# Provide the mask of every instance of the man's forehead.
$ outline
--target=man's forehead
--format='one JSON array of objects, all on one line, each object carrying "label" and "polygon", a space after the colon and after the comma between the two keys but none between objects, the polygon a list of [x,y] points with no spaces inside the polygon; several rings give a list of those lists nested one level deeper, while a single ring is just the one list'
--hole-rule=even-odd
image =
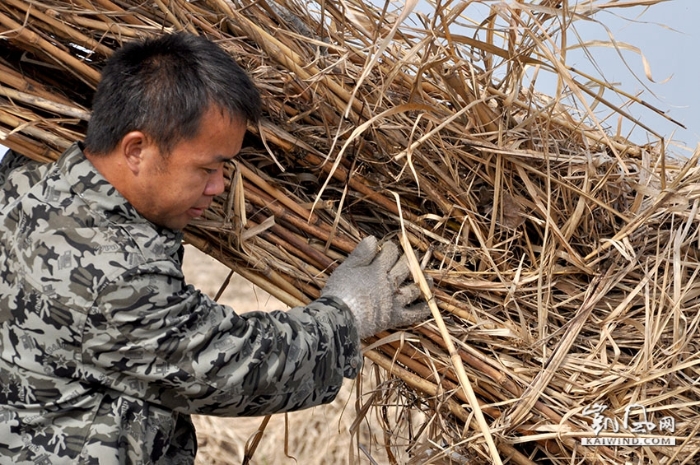
[{"label": "man's forehead", "polygon": [[214,157],[214,161],[217,162],[227,162],[233,160],[234,157],[235,159],[235,155],[227,154],[229,155],[223,154],[219,154]]}]

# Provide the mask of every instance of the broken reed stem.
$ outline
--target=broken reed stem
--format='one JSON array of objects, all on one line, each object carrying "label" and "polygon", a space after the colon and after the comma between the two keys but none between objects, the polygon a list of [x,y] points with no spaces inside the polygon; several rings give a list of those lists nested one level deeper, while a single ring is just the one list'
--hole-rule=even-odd
[{"label": "broken reed stem", "polygon": [[[512,380],[513,376],[508,369],[490,360],[483,354],[479,353],[476,348],[465,345],[464,348],[458,349],[460,358],[477,373],[479,379],[485,377],[492,380],[499,386],[506,389],[510,396],[504,395],[502,391],[498,397],[498,402],[518,401],[522,396],[525,389]],[[534,402],[533,407],[541,416],[549,420],[553,424],[566,427],[570,432],[585,432],[581,428],[562,416],[538,399]],[[415,330],[437,344],[446,351],[444,340],[440,335],[425,327],[420,327]],[[562,437],[561,440],[572,450],[578,447],[573,438]],[[604,445],[596,448],[609,457],[614,457],[614,452]],[[478,356],[467,353],[466,348],[478,354]],[[526,384],[522,380],[520,384]]]},{"label": "broken reed stem", "polygon": [[[287,210],[274,199],[268,197],[263,193],[252,186],[248,185],[245,188],[245,196],[247,200],[256,205],[264,208],[272,212],[276,219],[283,222],[287,222],[293,226],[315,237],[324,242],[328,241],[332,239],[332,244],[347,253],[351,252],[356,244],[340,235],[331,238],[330,232],[312,224],[310,224],[304,219],[295,215]],[[318,261],[324,262],[325,258],[318,257]]]},{"label": "broken reed stem", "polygon": [[[128,26],[111,20],[103,21],[84,17],[79,15],[69,14],[63,14],[62,17],[65,21],[91,30],[98,31],[110,37],[113,37],[120,40],[129,39],[137,39],[145,36],[145,31],[136,30]],[[108,19],[104,15],[103,18]]]},{"label": "broken reed stem", "polygon": [[290,198],[281,191],[272,186],[245,164],[242,163],[238,165],[240,167],[243,177],[247,179],[252,183],[269,195],[277,200],[283,205],[311,224],[315,225],[319,224],[319,219],[316,215],[299,205],[299,203]]},{"label": "broken reed stem", "polygon": [[4,124],[10,127],[14,128],[14,130],[23,132],[47,144],[65,151],[72,143],[64,138],[48,131],[34,127],[35,121],[23,121],[8,113],[0,107],[0,123]]},{"label": "broken reed stem", "polygon": [[[421,293],[427,302],[433,317],[447,346],[447,350],[460,383],[475,415],[477,424],[485,439],[493,462],[497,465],[501,465],[502,461],[490,431],[490,427],[487,423],[480,408],[479,403],[472,388],[463,365],[437,305],[431,289],[422,270],[409,241],[402,220],[400,239],[405,255],[408,260],[414,280],[420,287]],[[402,218],[401,204],[398,194],[394,194],[396,198],[396,203],[400,218]]]},{"label": "broken reed stem", "polygon": [[0,85],[0,95],[4,96],[10,99],[25,103],[51,112],[80,119],[86,121],[88,121],[90,117],[90,112],[77,108],[23,92],[6,87]]},{"label": "broken reed stem", "polygon": [[[121,19],[131,25],[136,26],[145,26],[146,24],[133,13],[128,13],[110,0],[93,0],[98,4],[107,12],[112,13],[108,16],[103,14],[99,16],[107,23],[114,23],[110,16]],[[79,0],[80,3],[93,11],[97,11],[89,0]]]},{"label": "broken reed stem", "polygon": [[[432,397],[441,398],[441,390],[438,386],[403,368],[395,363],[390,359],[374,350],[368,350],[363,352],[364,357],[365,357],[400,379],[413,388],[423,392]],[[475,431],[480,427],[470,414],[458,403],[451,398],[447,398],[441,402],[448,407],[449,411],[461,420],[465,422],[473,422],[471,426]],[[520,465],[536,465],[524,455],[506,443],[499,443],[499,447],[503,450],[503,456],[508,458]],[[497,451],[497,456],[500,457]]]},{"label": "broken reed stem", "polygon": [[27,27],[16,22],[2,13],[0,13],[0,25],[12,30],[12,34],[4,33],[11,38],[16,38],[38,47],[59,64],[65,71],[70,73],[89,84],[94,88],[100,79],[100,73],[66,52],[65,52],[29,29]]},{"label": "broken reed stem", "polygon": [[96,52],[105,56],[111,56],[112,49],[91,38],[62,22],[50,16],[39,10],[40,7],[35,4],[31,4],[18,0],[5,0],[5,3],[10,5],[21,11],[34,17],[52,27],[54,30],[67,37],[89,50]]},{"label": "broken reed stem", "polygon": [[[459,380],[446,364],[443,370],[435,371],[427,362],[428,357],[416,349],[401,342],[393,341],[379,346],[374,349],[382,352],[393,361],[397,361],[424,379],[435,384],[441,393],[438,402],[442,402],[444,398],[449,398],[451,392],[463,402],[469,402],[463,391],[459,389]],[[491,389],[491,385],[482,382],[476,389],[483,398],[490,398],[492,404],[507,402],[508,398],[495,389]],[[504,417],[500,410],[480,401],[480,409],[496,421]],[[522,422],[514,429],[520,434],[526,437],[535,429],[535,424]],[[556,442],[549,439],[532,439],[537,442],[546,450],[552,450],[559,447]],[[569,432],[582,431],[567,421],[565,425],[561,416],[553,415],[558,418],[554,423],[560,427],[565,426],[571,427]],[[563,436],[558,439],[572,450],[577,447],[575,439],[571,437]],[[611,457],[615,456],[607,447],[601,446],[596,449],[605,452]],[[598,457],[587,451],[583,453],[587,459],[592,460]],[[381,337],[388,336],[388,332],[377,335]],[[484,379],[480,375],[477,369],[477,379]],[[430,359],[430,363],[435,364],[436,359]],[[511,399],[517,401],[517,395]],[[438,380],[433,379],[437,376]]]},{"label": "broken reed stem", "polygon": [[242,463],[242,465],[248,465],[258,447],[263,434],[269,422],[273,415],[266,415],[263,419],[258,429],[255,433],[249,440],[246,444],[244,456]]},{"label": "broken reed stem", "polygon": [[42,98],[46,100],[56,102],[70,106],[72,102],[59,94],[48,91],[44,85],[39,82],[21,74],[13,69],[6,66],[0,61],[0,82],[19,91]]},{"label": "broken reed stem", "polygon": [[23,137],[18,137],[16,133],[12,137],[6,138],[5,137],[2,130],[0,130],[0,139],[1,143],[10,149],[26,156],[35,161],[46,163],[53,161],[61,154],[59,152],[52,150],[46,145],[39,144],[32,140],[28,140]]}]

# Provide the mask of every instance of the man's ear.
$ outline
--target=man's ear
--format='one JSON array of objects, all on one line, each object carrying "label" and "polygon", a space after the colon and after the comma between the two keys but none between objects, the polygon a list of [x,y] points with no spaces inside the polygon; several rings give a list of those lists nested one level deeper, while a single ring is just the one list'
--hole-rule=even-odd
[{"label": "man's ear", "polygon": [[142,165],[145,159],[154,148],[154,145],[144,133],[140,131],[131,131],[122,138],[119,146],[120,148],[120,153],[126,165],[136,176],[142,168]]}]

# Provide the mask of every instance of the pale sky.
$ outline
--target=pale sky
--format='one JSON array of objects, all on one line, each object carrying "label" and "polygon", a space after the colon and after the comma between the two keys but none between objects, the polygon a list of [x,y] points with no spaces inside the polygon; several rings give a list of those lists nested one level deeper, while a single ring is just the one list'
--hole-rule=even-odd
[{"label": "pale sky", "polygon": [[[697,59],[700,54],[700,0],[670,0],[648,8],[612,9],[610,13],[602,12],[595,16],[599,21],[607,26],[617,41],[628,43],[641,49],[649,64],[654,82],[650,82],[645,76],[642,61],[639,55],[631,52],[622,52],[628,64],[638,76],[638,81],[622,64],[617,52],[612,49],[595,48],[594,53],[599,65],[608,81],[620,83],[622,88],[630,93],[644,92],[640,97],[686,126],[687,131],[666,121],[663,117],[637,106],[630,108],[631,112],[645,124],[667,138],[671,137],[694,149],[700,140],[700,93],[697,80],[700,75],[700,66]],[[577,28],[588,39],[608,39],[607,32],[599,24],[579,22]],[[569,56],[569,65],[590,67],[583,58],[578,63]],[[632,137],[633,142],[644,143],[648,141]],[[623,19],[615,15],[621,13],[628,19]]]}]

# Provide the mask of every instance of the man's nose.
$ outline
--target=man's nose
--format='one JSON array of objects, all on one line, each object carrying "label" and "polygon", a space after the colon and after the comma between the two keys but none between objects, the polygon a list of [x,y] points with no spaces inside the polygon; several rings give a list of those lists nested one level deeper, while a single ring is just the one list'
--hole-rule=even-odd
[{"label": "man's nose", "polygon": [[207,184],[205,188],[204,194],[210,196],[216,196],[224,192],[225,186],[223,167],[220,167],[217,171],[211,174],[208,180]]}]

